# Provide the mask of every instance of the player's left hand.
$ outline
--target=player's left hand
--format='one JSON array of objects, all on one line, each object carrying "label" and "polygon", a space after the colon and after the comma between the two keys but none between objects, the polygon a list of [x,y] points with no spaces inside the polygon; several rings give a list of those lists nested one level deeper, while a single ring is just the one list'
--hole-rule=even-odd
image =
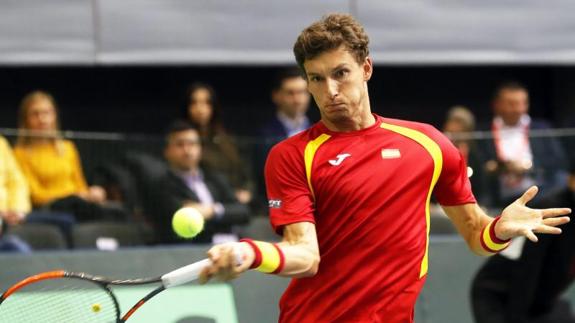
[{"label": "player's left hand", "polygon": [[505,240],[519,236],[524,236],[536,243],[538,239],[535,233],[554,234],[561,234],[561,229],[556,227],[570,221],[570,218],[564,215],[571,213],[571,209],[567,208],[531,209],[525,205],[537,194],[538,190],[537,186],[532,186],[518,199],[503,210],[501,218],[497,223],[495,229],[495,235],[500,239]]}]

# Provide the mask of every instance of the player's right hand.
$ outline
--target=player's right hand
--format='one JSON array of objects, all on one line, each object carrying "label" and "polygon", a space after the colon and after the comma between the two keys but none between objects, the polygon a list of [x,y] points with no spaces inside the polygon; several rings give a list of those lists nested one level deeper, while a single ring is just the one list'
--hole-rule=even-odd
[{"label": "player's right hand", "polygon": [[208,258],[212,261],[212,265],[205,268],[200,274],[199,281],[202,285],[213,278],[222,281],[226,281],[237,278],[242,273],[248,270],[255,259],[255,255],[253,250],[246,242],[234,242],[214,246],[207,252]]}]

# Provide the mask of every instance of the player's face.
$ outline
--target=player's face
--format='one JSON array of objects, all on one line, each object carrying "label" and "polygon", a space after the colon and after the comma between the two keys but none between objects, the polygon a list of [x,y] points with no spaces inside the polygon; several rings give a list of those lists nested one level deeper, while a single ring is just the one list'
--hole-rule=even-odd
[{"label": "player's face", "polygon": [[372,73],[372,63],[370,57],[360,64],[356,60],[342,45],[337,49],[323,53],[315,58],[304,62],[308,84],[308,89],[319,108],[323,123],[331,129],[353,128],[368,119],[372,119],[369,103],[369,99],[367,87],[367,82],[370,78]]},{"label": "player's face", "polygon": [[34,101],[31,104],[28,108],[26,120],[26,124],[30,130],[41,131],[51,131],[56,130],[57,120],[56,114],[56,110],[52,102],[49,100],[41,98]]},{"label": "player's face", "polygon": [[202,126],[208,125],[212,117],[213,112],[213,108],[211,102],[210,92],[206,89],[201,88],[191,93],[190,104],[188,107],[188,113],[191,120],[196,124]]},{"label": "player's face", "polygon": [[529,104],[529,99],[528,94],[525,90],[517,89],[511,89],[507,90],[502,90],[495,101],[494,105],[496,114],[502,118],[505,124],[510,125],[516,125],[519,121],[522,115],[526,114],[528,112]]},{"label": "player's face", "polygon": [[198,167],[201,157],[201,143],[197,130],[185,130],[179,132],[173,133],[168,140],[168,144],[165,151],[165,156],[170,165],[180,171],[187,171],[196,169]]},{"label": "player's face", "polygon": [[292,77],[284,80],[280,89],[274,92],[272,97],[274,102],[279,109],[289,117],[294,118],[302,115],[306,113],[309,105],[310,96],[307,90],[307,83],[302,77]]}]

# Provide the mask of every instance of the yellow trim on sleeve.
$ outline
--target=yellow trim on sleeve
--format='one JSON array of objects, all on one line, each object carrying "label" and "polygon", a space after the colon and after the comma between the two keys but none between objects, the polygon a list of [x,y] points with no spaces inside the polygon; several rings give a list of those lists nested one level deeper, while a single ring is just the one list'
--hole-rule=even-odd
[{"label": "yellow trim on sleeve", "polygon": [[423,257],[420,269],[420,278],[426,274],[428,270],[428,253],[429,243],[430,221],[430,200],[433,189],[437,182],[442,170],[443,164],[443,158],[441,149],[437,143],[423,133],[416,130],[400,126],[385,123],[381,123],[381,128],[389,130],[409,138],[416,142],[426,149],[433,159],[434,165],[433,175],[431,180],[427,197],[425,210],[426,216],[426,228],[427,232],[426,237],[426,242],[425,253]]},{"label": "yellow trim on sleeve", "polygon": [[310,189],[311,195],[315,198],[314,192],[311,181],[311,174],[313,162],[316,153],[320,146],[327,140],[332,136],[326,134],[322,134],[313,140],[309,141],[305,148],[304,154],[304,158],[306,174],[308,185]]}]

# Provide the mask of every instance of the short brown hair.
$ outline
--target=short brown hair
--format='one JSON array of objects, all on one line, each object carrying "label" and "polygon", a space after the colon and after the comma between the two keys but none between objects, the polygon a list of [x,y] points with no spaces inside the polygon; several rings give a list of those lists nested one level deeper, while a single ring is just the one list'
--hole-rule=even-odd
[{"label": "short brown hair", "polygon": [[492,99],[494,101],[498,99],[502,92],[507,91],[523,91],[528,93],[528,90],[526,86],[521,83],[517,81],[512,80],[510,81],[506,81],[499,84],[496,88],[493,94]]},{"label": "short brown hair", "polygon": [[305,60],[312,59],[325,52],[338,48],[343,45],[355,58],[360,65],[369,54],[369,39],[361,24],[348,14],[330,14],[325,16],[302,31],[294,45],[294,54],[298,65],[305,73],[304,64]]}]

